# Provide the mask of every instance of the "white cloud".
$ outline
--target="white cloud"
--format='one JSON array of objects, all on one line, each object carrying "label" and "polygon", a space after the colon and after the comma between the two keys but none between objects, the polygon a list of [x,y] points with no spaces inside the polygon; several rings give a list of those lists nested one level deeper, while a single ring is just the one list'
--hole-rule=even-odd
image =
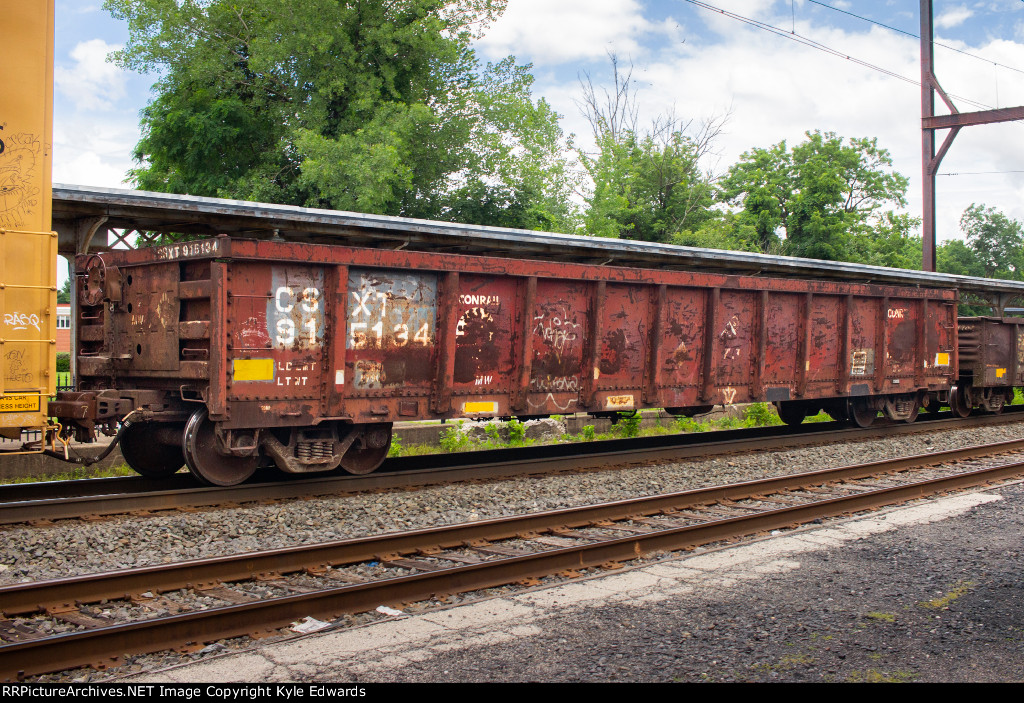
[{"label": "white cloud", "polygon": [[75,64],[71,67],[56,65],[54,77],[56,89],[73,102],[76,109],[89,110],[109,110],[113,108],[113,103],[124,97],[127,73],[106,60],[107,54],[122,47],[108,44],[101,39],[91,39],[77,44],[69,53]]},{"label": "white cloud", "polygon": [[131,152],[139,136],[137,123],[130,114],[114,120],[87,115],[75,114],[56,117],[54,127],[53,181],[57,183],[119,188],[125,187],[124,180],[127,170],[133,167]]},{"label": "white cloud", "polygon": [[637,0],[512,0],[503,15],[476,45],[490,59],[513,55],[525,60],[548,64],[572,61],[602,59],[608,51],[635,56],[644,52],[644,45],[638,40],[642,35],[658,31],[658,27],[643,16],[643,8]]},{"label": "white cloud", "polygon": [[[895,169],[910,179],[907,211],[920,216],[922,206],[920,104],[920,89],[914,85],[729,19],[731,30],[711,39],[699,26],[684,34],[687,40],[635,64],[634,77],[642,90],[638,97],[642,116],[651,117],[675,108],[678,115],[699,119],[732,109],[732,116],[719,142],[718,171],[725,170],[750,148],[769,146],[785,139],[790,146],[803,141],[805,130],[833,131],[844,137],[877,137],[879,145],[891,152]],[[1001,173],[984,175],[944,176],[938,179],[937,231],[940,241],[959,236],[959,219],[964,209],[975,201],[995,206],[1013,218],[1024,219],[1024,174]],[[941,173],[966,173],[1019,170],[1024,158],[1024,123],[969,127],[961,131],[942,164]],[[857,33],[799,23],[797,32],[844,53],[917,81],[919,74],[919,42],[876,27]],[[1001,106],[1024,104],[1024,76],[1000,69],[996,77],[991,66],[951,52],[942,53],[938,76],[949,92],[995,106],[997,78]],[[564,129],[576,132],[583,145],[589,140],[589,128],[578,114],[572,99],[579,99],[579,86],[566,77],[560,82],[539,79],[535,92],[546,97],[565,118]],[[1003,41],[979,47],[957,46],[1013,66],[1024,65],[1024,45]],[[721,16],[706,18],[717,31]],[[961,103],[961,111],[978,109]],[[567,31],[566,42],[574,41]]]},{"label": "white cloud", "polygon": [[973,11],[962,5],[946,11],[937,16],[934,21],[936,26],[940,28],[947,29],[961,25],[968,19],[974,15]]}]

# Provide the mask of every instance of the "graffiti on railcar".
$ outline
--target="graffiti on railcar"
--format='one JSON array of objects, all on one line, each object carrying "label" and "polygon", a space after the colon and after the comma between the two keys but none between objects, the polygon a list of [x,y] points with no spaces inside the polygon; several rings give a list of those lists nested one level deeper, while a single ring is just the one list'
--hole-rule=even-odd
[{"label": "graffiti on railcar", "polygon": [[538,303],[538,310],[534,317],[533,333],[535,341],[530,388],[530,392],[578,392],[580,385],[580,373],[582,365],[582,338],[584,334],[583,323],[573,308],[564,300]]},{"label": "graffiti on railcar", "polygon": [[10,383],[31,383],[34,379],[34,374],[32,369],[25,358],[25,354],[24,350],[14,349],[4,354],[5,366],[4,381]]},{"label": "graffiti on railcar", "polygon": [[27,314],[18,312],[4,313],[4,324],[16,331],[21,330],[27,330],[30,326],[39,331],[41,331],[39,315],[33,314]]},{"label": "graffiti on railcar", "polygon": [[742,340],[739,340],[739,330],[740,320],[737,315],[733,315],[719,335],[719,338],[723,346],[723,360],[732,360],[740,357],[742,349]]},{"label": "graffiti on railcar", "polygon": [[4,148],[0,150],[0,227],[16,229],[23,228],[42,203],[42,192],[38,185],[37,171],[43,155],[43,146],[41,140],[35,135],[28,133],[19,133],[4,137]]}]

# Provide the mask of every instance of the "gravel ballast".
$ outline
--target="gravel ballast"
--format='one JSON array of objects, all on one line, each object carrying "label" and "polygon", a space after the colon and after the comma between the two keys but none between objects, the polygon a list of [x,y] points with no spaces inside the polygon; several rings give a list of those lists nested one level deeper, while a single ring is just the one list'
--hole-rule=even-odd
[{"label": "gravel ballast", "polygon": [[100,521],[63,521],[51,526],[14,526],[1,528],[0,583],[17,583],[305,544],[603,502],[821,469],[899,456],[921,454],[1024,437],[1024,422],[986,428],[928,433],[791,450],[747,453],[712,459],[593,472],[432,487],[421,489],[194,512],[179,512],[147,517],[124,516]]}]

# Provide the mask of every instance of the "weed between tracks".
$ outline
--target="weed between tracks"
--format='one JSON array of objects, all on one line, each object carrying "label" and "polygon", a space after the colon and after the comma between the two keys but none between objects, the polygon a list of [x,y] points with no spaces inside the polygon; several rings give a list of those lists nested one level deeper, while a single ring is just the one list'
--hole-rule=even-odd
[{"label": "weed between tracks", "polygon": [[[579,433],[563,435],[554,440],[544,441],[526,438],[524,423],[516,419],[490,422],[485,428],[486,439],[475,440],[462,431],[463,421],[457,421],[455,425],[442,430],[438,445],[405,445],[396,437],[392,442],[389,457],[416,456],[442,452],[447,453],[529,446],[540,444],[585,442],[626,438],[750,428],[783,424],[772,405],[768,403],[754,403],[745,408],[743,417],[725,417],[714,419],[684,418],[669,419],[658,417],[654,418],[654,426],[642,427],[643,413],[623,414],[608,432],[598,433],[593,425],[585,425]],[[832,421],[824,412],[806,419],[804,423]],[[563,421],[563,416],[553,415],[552,420]]]},{"label": "weed between tracks", "polygon": [[0,485],[11,484],[74,480],[78,479],[107,478],[129,476],[137,476],[137,474],[125,464],[103,468],[93,469],[86,467],[77,467],[65,472],[50,474],[4,478],[0,479]]}]

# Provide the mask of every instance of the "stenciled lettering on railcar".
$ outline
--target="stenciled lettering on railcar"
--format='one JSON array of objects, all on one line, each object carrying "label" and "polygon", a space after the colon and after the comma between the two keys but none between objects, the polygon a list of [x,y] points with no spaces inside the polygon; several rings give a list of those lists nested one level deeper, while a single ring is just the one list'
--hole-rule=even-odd
[{"label": "stenciled lettering on railcar", "polygon": [[377,274],[368,272],[350,271],[349,284],[347,349],[389,349],[409,347],[428,347],[433,345],[436,320],[436,277],[404,273]]},{"label": "stenciled lettering on railcar", "polygon": [[889,308],[886,316],[890,319],[902,320],[906,318],[907,308]]},{"label": "stenciled lettering on railcar", "polygon": [[[320,322],[319,316],[321,291],[314,287],[305,287],[300,292],[290,286],[281,286],[276,289],[274,296],[275,309],[278,313],[275,325],[277,344],[287,347],[294,345],[298,337],[300,344],[311,346],[317,345],[317,335]],[[300,309],[296,311],[297,304]]]},{"label": "stenciled lettering on railcar", "polygon": [[216,255],[219,250],[219,243],[217,239],[192,242],[187,242],[159,247],[154,250],[158,259],[163,260],[173,260],[192,257]]},{"label": "stenciled lettering on railcar", "polygon": [[325,323],[323,287],[324,277],[323,270],[294,266],[281,266],[272,268],[270,299],[266,302],[266,322],[267,334],[277,348],[296,352],[314,350],[322,345],[325,332]]},{"label": "stenciled lettering on railcar", "polygon": [[851,376],[866,376],[874,373],[874,349],[856,349],[851,352]]},{"label": "stenciled lettering on railcar", "polygon": [[500,296],[495,295],[473,294],[463,294],[459,296],[459,302],[464,305],[481,307],[492,306],[500,307]]}]

